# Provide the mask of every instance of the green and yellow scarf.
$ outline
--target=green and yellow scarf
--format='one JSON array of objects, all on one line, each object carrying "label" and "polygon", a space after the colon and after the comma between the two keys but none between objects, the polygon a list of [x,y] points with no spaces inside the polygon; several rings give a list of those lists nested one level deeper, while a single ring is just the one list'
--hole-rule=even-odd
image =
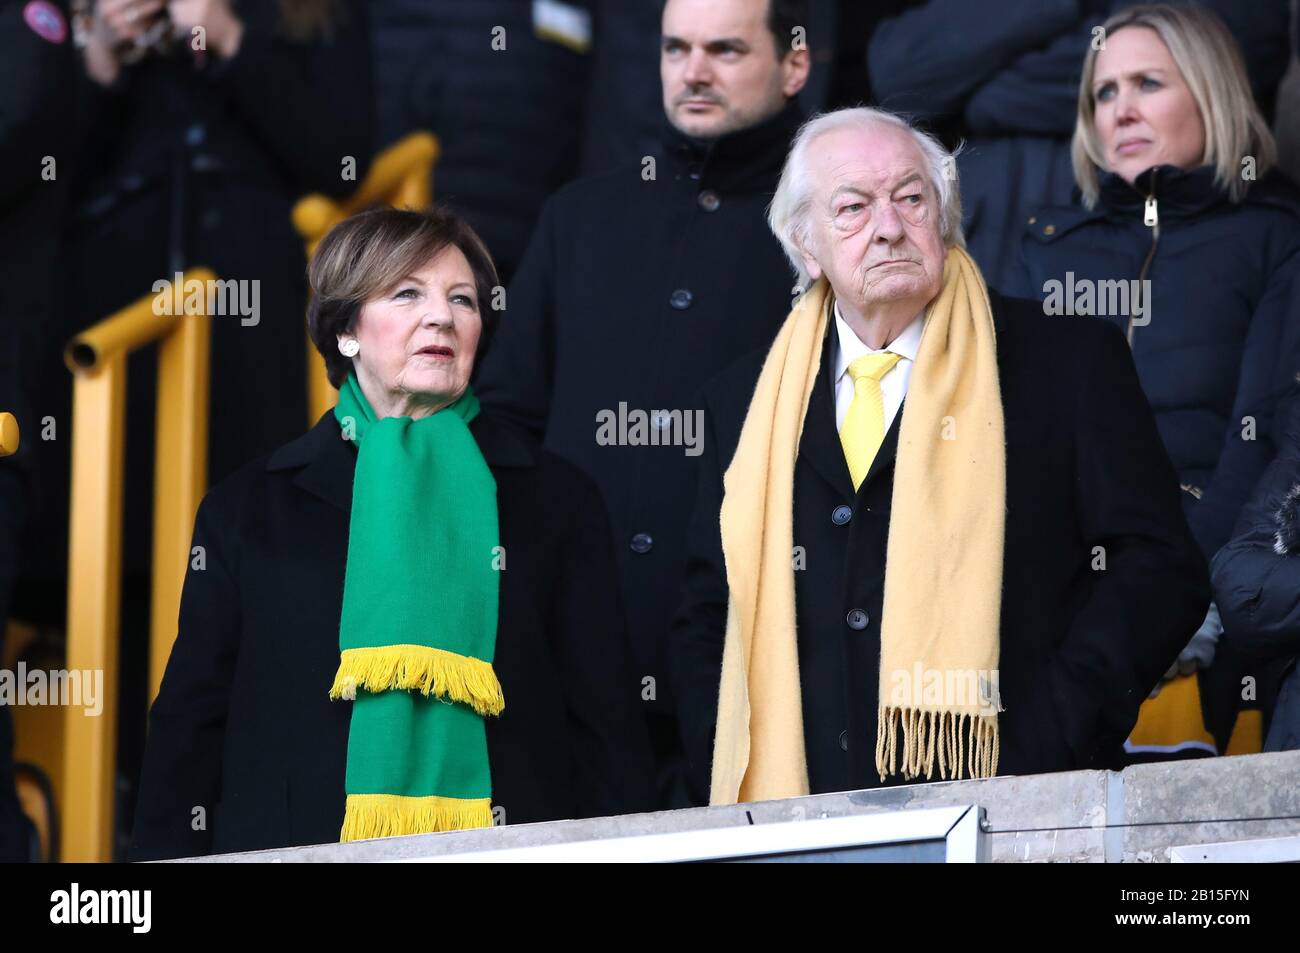
[{"label": "green and yellow scarf", "polygon": [[505,703],[493,666],[498,618],[498,518],[495,481],[468,427],[480,408],[471,388],[455,403],[426,418],[392,417],[377,419],[353,374],[341,388],[335,414],[345,437],[358,446],[339,637],[341,660],[329,697],[353,700],[345,778],[346,804],[341,841],[491,826],[491,783],[484,716],[501,714]]}]

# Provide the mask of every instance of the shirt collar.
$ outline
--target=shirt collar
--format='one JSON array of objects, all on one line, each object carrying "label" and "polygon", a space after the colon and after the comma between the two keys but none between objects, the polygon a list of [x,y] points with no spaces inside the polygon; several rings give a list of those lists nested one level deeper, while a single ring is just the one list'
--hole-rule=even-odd
[{"label": "shirt collar", "polygon": [[859,357],[869,353],[890,352],[900,355],[903,359],[914,362],[919,351],[919,346],[924,326],[924,319],[928,309],[923,309],[891,343],[878,351],[867,346],[843,319],[837,301],[834,305],[834,315],[838,344],[834,380],[838,382],[848,370],[849,365]]}]

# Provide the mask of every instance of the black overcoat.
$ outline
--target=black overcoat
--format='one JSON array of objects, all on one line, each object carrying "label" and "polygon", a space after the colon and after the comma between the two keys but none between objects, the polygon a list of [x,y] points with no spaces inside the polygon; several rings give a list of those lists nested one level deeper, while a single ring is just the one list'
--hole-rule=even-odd
[{"label": "black overcoat", "polygon": [[[1024,774],[1079,768],[1107,761],[1135,723],[1140,703],[1200,624],[1209,602],[1208,571],[1180,509],[1178,486],[1121,334],[1099,319],[1045,316],[1036,304],[991,294],[1006,437],[1006,514],[999,670],[1001,774]],[[804,548],[804,568],[796,573],[797,632],[807,759],[812,793],[880,786],[875,753],[883,585],[898,432],[906,404],[895,419],[864,482],[855,495],[837,432],[828,361],[830,335],[805,420],[794,476],[794,542]],[[673,644],[680,713],[695,796],[707,793],[725,622],[727,592],[718,526],[723,473],[734,452],[763,356],[759,353],[730,369],[706,388],[706,438],[684,605],[674,622]]]},{"label": "black overcoat", "polygon": [[[198,512],[193,545],[203,547],[203,570],[191,563],[182,598],[178,638],[152,711],[131,850],[133,860],[337,842],[345,805],[344,776],[352,703],[328,699],[339,657],[338,639],[356,453],[330,412],[309,433],[244,468],[209,492]],[[579,472],[481,413],[470,426],[497,482],[500,537],[506,560],[500,583],[499,625],[494,664],[506,699],[506,712],[487,723],[493,802],[509,824],[646,810],[653,774],[637,685],[632,674],[604,512],[597,490]],[[204,808],[205,829],[193,830],[197,807]]]}]

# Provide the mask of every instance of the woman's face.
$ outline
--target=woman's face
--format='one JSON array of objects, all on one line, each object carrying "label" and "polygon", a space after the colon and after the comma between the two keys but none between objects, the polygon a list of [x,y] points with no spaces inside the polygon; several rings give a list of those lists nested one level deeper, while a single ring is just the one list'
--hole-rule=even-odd
[{"label": "woman's face", "polygon": [[411,273],[386,292],[364,304],[353,331],[361,349],[353,360],[360,386],[378,416],[420,416],[449,405],[461,397],[469,383],[482,327],[479,300],[473,272],[464,254],[456,246],[447,246],[419,270]]},{"label": "woman's face", "polygon": [[1161,164],[1187,169],[1202,164],[1205,146],[1205,127],[1195,101],[1165,44],[1153,29],[1131,25],[1109,35],[1096,58],[1092,88],[1095,131],[1105,154],[1107,168],[1131,183],[1144,171]]}]

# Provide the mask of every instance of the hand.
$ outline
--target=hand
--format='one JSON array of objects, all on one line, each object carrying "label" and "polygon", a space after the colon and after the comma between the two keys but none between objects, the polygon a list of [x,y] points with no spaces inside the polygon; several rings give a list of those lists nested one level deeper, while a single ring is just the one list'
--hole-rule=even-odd
[{"label": "hand", "polygon": [[119,43],[133,41],[142,36],[149,30],[161,15],[166,5],[166,0],[97,0],[95,7],[95,39],[111,47]]},{"label": "hand", "polygon": [[239,48],[244,28],[242,20],[234,13],[228,0],[168,0],[167,7],[178,34],[184,34],[185,43],[190,44],[194,27],[201,26],[205,29],[207,49],[227,60],[234,56]]},{"label": "hand", "polygon": [[1198,670],[1208,668],[1213,662],[1218,642],[1223,630],[1217,605],[1212,603],[1201,626],[1189,642],[1162,677],[1161,683],[1157,684],[1148,697],[1156,698],[1163,684],[1175,678],[1190,675]]},{"label": "hand", "polygon": [[87,74],[100,85],[111,86],[115,81],[123,65],[122,50],[129,47],[148,32],[161,17],[165,6],[165,0],[96,0],[92,22],[83,52]]}]

